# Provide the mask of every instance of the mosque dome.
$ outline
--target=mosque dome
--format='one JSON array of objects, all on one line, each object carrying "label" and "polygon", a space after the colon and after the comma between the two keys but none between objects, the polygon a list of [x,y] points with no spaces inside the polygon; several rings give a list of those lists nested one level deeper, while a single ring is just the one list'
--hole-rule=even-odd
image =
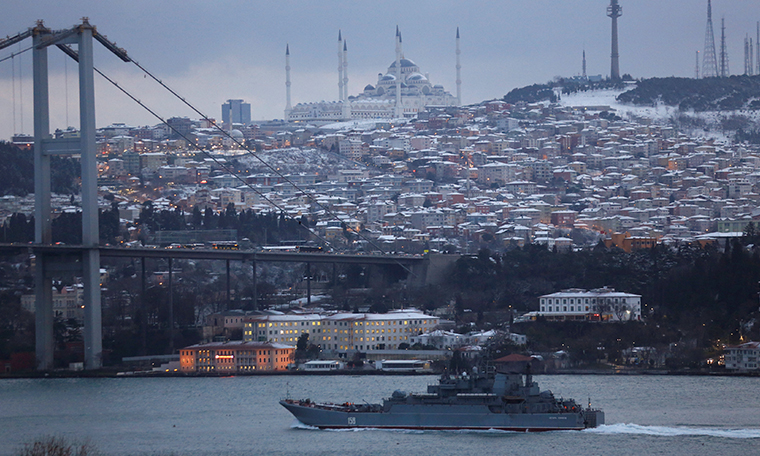
[{"label": "mosque dome", "polygon": [[364,91],[371,91],[375,90],[375,87],[373,85],[369,84],[365,86]]},{"label": "mosque dome", "polygon": [[230,132],[230,136],[234,139],[240,141],[244,140],[244,136],[242,132],[240,130],[234,129]]},{"label": "mosque dome", "polygon": [[408,83],[417,84],[427,83],[428,81],[426,77],[420,73],[412,73],[406,78],[406,82]]},{"label": "mosque dome", "polygon": [[[400,66],[403,68],[415,67],[418,65],[409,59],[403,58],[404,59],[400,59]],[[389,68],[395,68],[396,66],[396,61],[394,60],[390,66]]]}]

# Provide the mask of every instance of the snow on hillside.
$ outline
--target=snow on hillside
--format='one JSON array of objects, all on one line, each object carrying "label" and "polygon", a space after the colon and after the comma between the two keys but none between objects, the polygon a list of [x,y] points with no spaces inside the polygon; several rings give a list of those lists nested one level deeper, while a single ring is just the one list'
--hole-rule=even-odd
[{"label": "snow on hillside", "polygon": [[278,149],[261,151],[256,153],[260,160],[251,155],[241,155],[234,158],[253,172],[260,172],[271,173],[270,169],[263,164],[261,160],[278,169],[284,173],[309,172],[315,172],[338,169],[339,164],[341,168],[350,167],[356,163],[337,154],[321,151],[317,149],[301,149],[293,147],[285,149]]},{"label": "snow on hillside", "polygon": [[656,122],[657,121],[667,122],[677,109],[665,106],[649,107],[622,104],[616,100],[616,97],[625,91],[624,89],[608,89],[583,92],[578,92],[561,96],[560,105],[571,107],[587,107],[608,106],[616,112],[614,113],[622,117],[645,118]]},{"label": "snow on hillside", "polygon": [[614,110],[615,114],[625,119],[641,122],[651,122],[657,125],[670,125],[675,127],[680,131],[690,136],[712,138],[725,141],[733,135],[723,130],[723,122],[732,117],[739,116],[747,118],[749,122],[757,125],[760,121],[760,111],[741,110],[737,111],[710,111],[702,112],[686,111],[682,112],[676,107],[659,104],[655,106],[640,106],[618,102],[615,98],[626,90],[599,90],[562,95],[560,105],[571,107],[602,107],[607,106]]}]

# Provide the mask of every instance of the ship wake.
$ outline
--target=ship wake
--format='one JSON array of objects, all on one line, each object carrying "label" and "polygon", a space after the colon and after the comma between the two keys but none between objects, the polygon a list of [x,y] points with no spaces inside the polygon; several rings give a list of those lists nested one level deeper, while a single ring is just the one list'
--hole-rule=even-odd
[{"label": "ship wake", "polygon": [[686,436],[702,436],[735,439],[760,439],[760,429],[748,428],[750,429],[726,429],[706,428],[678,426],[673,427],[663,426],[647,426],[634,424],[620,423],[609,425],[603,425],[597,428],[588,429],[583,432],[597,434],[620,435],[626,434],[631,435],[646,435],[663,437]]}]

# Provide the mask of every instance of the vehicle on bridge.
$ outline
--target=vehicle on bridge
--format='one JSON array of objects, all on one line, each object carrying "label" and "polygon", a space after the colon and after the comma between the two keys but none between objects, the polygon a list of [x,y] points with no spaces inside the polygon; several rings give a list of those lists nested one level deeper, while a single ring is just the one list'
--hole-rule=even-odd
[{"label": "vehicle on bridge", "polygon": [[220,241],[212,243],[212,248],[216,250],[239,250],[240,247],[237,241]]},{"label": "vehicle on bridge", "polygon": [[324,247],[318,246],[298,246],[297,249],[298,252],[311,253],[320,253],[325,251]]}]

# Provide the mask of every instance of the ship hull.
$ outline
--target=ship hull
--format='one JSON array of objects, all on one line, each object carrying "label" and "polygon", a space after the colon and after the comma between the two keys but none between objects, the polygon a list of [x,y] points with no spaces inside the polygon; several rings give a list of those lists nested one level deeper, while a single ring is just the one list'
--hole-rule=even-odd
[{"label": "ship hull", "polygon": [[497,430],[523,432],[537,432],[567,430],[580,430],[598,425],[603,423],[603,412],[594,411],[593,424],[589,425],[589,417],[581,413],[493,413],[488,406],[439,404],[432,405],[406,404],[395,404],[389,410],[375,411],[353,411],[337,407],[331,408],[315,404],[304,405],[295,401],[281,401],[280,404],[288,410],[303,424],[323,429],[366,428],[428,430]]}]

